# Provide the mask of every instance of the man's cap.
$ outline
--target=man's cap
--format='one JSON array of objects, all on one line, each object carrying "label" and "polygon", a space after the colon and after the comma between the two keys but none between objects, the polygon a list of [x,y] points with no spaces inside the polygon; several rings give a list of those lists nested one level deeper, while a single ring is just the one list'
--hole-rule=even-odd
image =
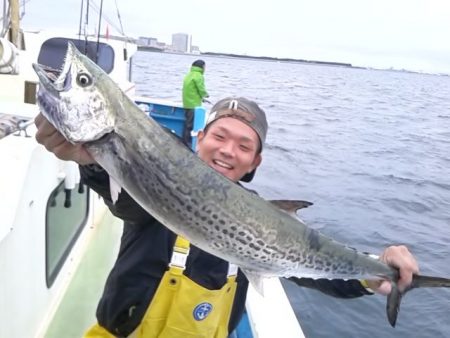
[{"label": "man's cap", "polygon": [[268,126],[265,113],[255,102],[245,98],[239,97],[240,98],[228,97],[219,101],[211,108],[211,112],[206,122],[206,126],[223,117],[232,117],[238,119],[251,127],[257,134],[260,140],[261,148],[262,149],[265,143]]},{"label": "man's cap", "polygon": [[204,68],[205,64],[205,61],[200,59],[195,61],[192,64],[192,66],[196,66],[202,68]]},{"label": "man's cap", "polygon": [[[252,128],[258,136],[260,141],[261,150],[263,149],[265,142],[268,129],[268,125],[265,112],[254,101],[241,97],[228,97],[219,101],[211,108],[211,112],[206,122],[205,128],[212,123],[217,120],[224,117],[230,117],[235,118],[243,122]],[[250,182],[253,178],[255,171],[247,174],[239,180],[246,182]]]}]

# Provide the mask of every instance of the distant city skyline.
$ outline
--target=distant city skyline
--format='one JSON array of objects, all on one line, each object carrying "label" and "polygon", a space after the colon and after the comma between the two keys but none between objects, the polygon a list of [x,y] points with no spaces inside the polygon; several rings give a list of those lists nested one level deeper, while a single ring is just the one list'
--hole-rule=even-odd
[{"label": "distant city skyline", "polygon": [[[103,7],[103,15],[116,21],[115,29],[123,25],[125,33],[132,36],[153,36],[162,41],[170,41],[173,33],[184,32],[192,36],[192,44],[200,46],[202,52],[211,52],[244,54],[256,56],[283,57],[311,60],[343,62],[365,67],[405,69],[433,73],[450,73],[450,45],[447,40],[450,33],[450,0],[379,0],[375,2],[368,0],[318,0],[314,1],[300,0],[277,0],[276,5],[270,0],[249,0],[245,1],[231,0],[169,0],[157,3],[129,0],[125,3],[118,3],[122,23],[118,24],[116,5],[106,1]],[[24,23],[29,27],[40,28],[52,27],[78,29],[79,25],[80,0],[53,1],[47,0],[27,1]],[[90,23],[95,26],[99,20],[91,19]]]},{"label": "distant city skyline", "polygon": [[171,44],[167,44],[167,43],[163,41],[159,41],[158,38],[154,37],[140,36],[137,40],[137,44],[141,47],[149,47],[159,49],[166,51],[186,53],[196,54],[200,54],[199,47],[192,45],[192,36],[186,33],[173,33],[172,36]]}]

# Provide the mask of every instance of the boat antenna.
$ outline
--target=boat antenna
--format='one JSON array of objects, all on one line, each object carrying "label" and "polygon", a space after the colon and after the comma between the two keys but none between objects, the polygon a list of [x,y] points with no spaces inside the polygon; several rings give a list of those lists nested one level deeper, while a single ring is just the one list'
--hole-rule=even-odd
[{"label": "boat antenna", "polygon": [[88,39],[88,32],[87,32],[89,21],[89,14],[90,0],[87,0],[86,11],[85,21],[84,30],[85,43],[84,48],[84,54],[87,55]]},{"label": "boat antenna", "polygon": [[100,40],[100,36],[101,26],[102,16],[103,4],[103,0],[101,0],[100,4],[99,19],[97,34],[97,41],[95,59],[95,63],[99,62],[98,61],[98,57]]},{"label": "boat antenna", "polygon": [[[111,20],[105,13],[102,13],[102,17],[103,21],[107,22],[108,24],[118,32],[124,35],[123,32],[123,28],[119,27],[118,26],[116,23],[117,19],[116,21]],[[92,2],[90,5],[92,10],[99,14],[100,10],[98,6],[95,2]]]},{"label": "boat antenna", "polygon": [[115,0],[115,2],[117,13],[118,18],[121,29],[121,33],[124,37],[125,35],[122,22],[119,9],[118,10],[117,0]]},{"label": "boat antenna", "polygon": [[80,19],[79,24],[79,29],[78,36],[80,39],[81,35],[82,23],[83,14],[84,0],[81,1]]}]

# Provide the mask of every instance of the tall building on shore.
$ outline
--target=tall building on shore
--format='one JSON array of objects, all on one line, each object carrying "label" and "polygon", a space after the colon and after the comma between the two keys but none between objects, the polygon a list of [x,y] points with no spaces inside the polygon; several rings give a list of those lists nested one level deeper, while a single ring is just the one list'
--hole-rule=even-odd
[{"label": "tall building on shore", "polygon": [[190,38],[188,34],[182,33],[177,33],[172,35],[172,47],[174,51],[186,53],[190,52]]}]

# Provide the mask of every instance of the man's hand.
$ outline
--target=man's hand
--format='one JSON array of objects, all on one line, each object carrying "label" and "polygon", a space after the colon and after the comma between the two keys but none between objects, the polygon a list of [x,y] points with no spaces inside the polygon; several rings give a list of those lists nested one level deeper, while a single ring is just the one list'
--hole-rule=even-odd
[{"label": "man's hand", "polygon": [[47,119],[40,113],[35,119],[35,124],[37,128],[36,139],[42,145],[49,151],[55,154],[59,159],[69,161],[69,160],[74,161],[81,165],[93,164],[96,163],[91,156],[81,144],[75,145],[67,141]]},{"label": "man's hand", "polygon": [[[390,246],[384,250],[379,259],[389,265],[399,269],[400,277],[398,283],[399,290],[402,291],[406,289],[411,283],[414,275],[419,273],[419,268],[416,260],[406,246],[401,245],[399,246]],[[386,295],[391,292],[391,284],[389,280],[381,281],[375,281],[369,280],[367,282],[369,287],[376,292]]]}]

